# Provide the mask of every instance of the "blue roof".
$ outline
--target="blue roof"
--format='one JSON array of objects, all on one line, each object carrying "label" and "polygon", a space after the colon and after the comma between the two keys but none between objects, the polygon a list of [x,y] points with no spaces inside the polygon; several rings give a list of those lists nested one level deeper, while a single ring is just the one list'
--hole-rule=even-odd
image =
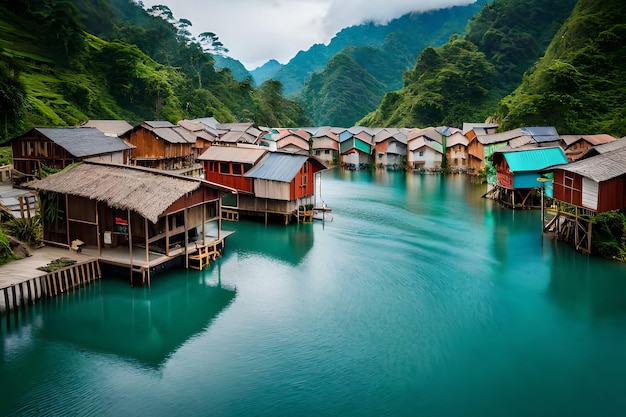
[{"label": "blue roof", "polygon": [[524,127],[520,129],[524,135],[530,136],[538,143],[540,143],[560,140],[559,135],[555,127],[548,126],[546,127]]},{"label": "blue roof", "polygon": [[72,127],[68,128],[36,128],[34,129],[64,149],[70,154],[75,157],[85,157],[98,155],[126,150],[130,148],[124,141],[117,137],[106,135],[94,127]]},{"label": "blue roof", "polygon": [[283,182],[291,182],[295,177],[309,157],[304,155],[290,154],[275,152],[269,154],[258,164],[245,174],[245,177]]},{"label": "blue roof", "polygon": [[547,148],[538,148],[502,153],[507,162],[511,172],[537,171],[556,165],[567,164],[568,162],[564,152],[560,147],[551,147]]}]

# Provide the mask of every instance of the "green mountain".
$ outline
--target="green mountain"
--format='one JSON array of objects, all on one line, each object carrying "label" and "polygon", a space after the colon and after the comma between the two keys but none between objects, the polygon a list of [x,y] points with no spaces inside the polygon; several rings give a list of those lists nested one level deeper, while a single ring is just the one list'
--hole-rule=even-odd
[{"label": "green mountain", "polygon": [[453,36],[447,44],[437,48],[427,47],[419,56],[413,68],[403,75],[403,88],[386,94],[377,109],[358,123],[370,126],[416,126],[441,125],[460,126],[463,121],[483,120],[492,115],[499,101],[518,86],[524,73],[539,59],[561,25],[571,13],[576,0],[563,0],[552,2],[540,0],[496,0],[486,5],[469,23],[463,39]]},{"label": "green mountain", "polygon": [[144,120],[168,120],[175,122],[183,118],[214,116],[222,122],[251,121],[265,125],[297,126],[310,124],[300,105],[277,94],[280,88],[255,89],[249,79],[238,82],[229,70],[216,70],[212,56],[201,43],[193,40],[185,29],[191,22],[165,14],[166,19],[148,14],[139,3],[129,0],[101,0],[96,3],[89,0],[32,0],[26,1],[0,0],[0,143],[34,126],[59,126],[76,125],[91,118],[110,119],[125,119],[134,124]]},{"label": "green mountain", "polygon": [[571,16],[555,36],[544,57],[525,77],[519,88],[501,101],[496,114],[503,128],[524,125],[554,125],[559,132],[567,133],[574,132],[607,133],[620,137],[626,135],[626,108],[624,104],[626,100],[626,47],[626,3],[620,0],[579,0]]},{"label": "green mountain", "polygon": [[[398,89],[402,82],[401,76],[404,71],[410,68],[423,48],[430,45],[440,45],[447,41],[451,34],[464,31],[468,21],[488,0],[478,0],[470,5],[452,7],[420,13],[420,12],[406,14],[383,25],[370,22],[345,28],[336,34],[327,45],[319,44],[314,45],[306,51],[301,51],[274,74],[273,78],[281,82],[287,96],[292,96],[297,92],[312,73],[323,69],[332,57],[346,48],[373,47],[381,49],[389,62],[385,61],[376,64],[385,68],[379,72],[391,81],[383,79],[378,80],[389,85],[389,89]],[[263,82],[267,75],[255,69],[252,74],[257,83]]]},{"label": "green mountain", "polygon": [[314,73],[308,81],[298,99],[302,103],[306,103],[306,109],[316,125],[351,126],[355,123],[354,114],[365,114],[369,109],[375,108],[387,87],[368,72],[347,52],[343,52],[334,56],[323,71]]}]

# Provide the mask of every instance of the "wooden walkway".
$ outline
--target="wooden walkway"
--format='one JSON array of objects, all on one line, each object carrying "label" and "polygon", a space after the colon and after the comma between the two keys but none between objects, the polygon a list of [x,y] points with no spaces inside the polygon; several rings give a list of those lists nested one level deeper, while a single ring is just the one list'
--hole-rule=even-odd
[{"label": "wooden walkway", "polygon": [[[102,278],[97,258],[87,256],[61,248],[47,246],[32,251],[32,256],[11,262],[0,266],[0,312],[9,313],[19,307],[23,307],[27,304],[33,304],[38,300],[54,296],[71,291],[80,285],[85,285],[94,280]],[[53,272],[42,271],[36,268],[43,267],[60,258],[68,258],[75,261],[76,263]]]}]

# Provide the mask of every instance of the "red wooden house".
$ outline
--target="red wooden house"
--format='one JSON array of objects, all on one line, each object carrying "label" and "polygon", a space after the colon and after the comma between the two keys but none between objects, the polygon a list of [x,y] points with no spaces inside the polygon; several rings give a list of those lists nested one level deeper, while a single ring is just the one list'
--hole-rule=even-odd
[{"label": "red wooden house", "polygon": [[579,160],[564,166],[554,167],[554,186],[553,190],[555,199],[596,213],[626,208],[626,147],[618,150]]},{"label": "red wooden house", "polygon": [[258,163],[268,151],[267,148],[251,145],[240,145],[236,147],[228,146],[219,146],[215,145],[207,149],[198,159],[204,164],[205,178],[208,181],[234,188],[239,192],[253,194],[253,179],[243,176]]}]

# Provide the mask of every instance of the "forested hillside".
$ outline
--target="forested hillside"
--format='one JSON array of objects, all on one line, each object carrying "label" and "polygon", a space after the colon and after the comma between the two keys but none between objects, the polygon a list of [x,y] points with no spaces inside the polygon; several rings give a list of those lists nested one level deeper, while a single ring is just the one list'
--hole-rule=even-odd
[{"label": "forested hillside", "polygon": [[176,20],[166,6],[148,13],[138,4],[130,0],[101,0],[96,3],[88,0],[32,0],[26,1],[0,0],[0,143],[34,126],[59,126],[76,125],[91,118],[124,119],[134,123],[144,120],[168,120],[175,122],[183,118],[213,116],[222,122],[249,121],[272,126],[298,126],[311,124],[301,108],[296,102],[283,98],[281,85],[272,82],[255,89],[249,78],[238,83],[228,70],[216,71],[213,56],[222,46],[217,35],[208,33],[200,40],[191,39],[188,28],[192,23],[185,19]]},{"label": "forested hillside", "polygon": [[608,133],[618,137],[626,135],[626,63],[626,3],[621,0],[579,0],[571,17],[555,36],[544,57],[525,77],[519,88],[501,102],[496,114],[504,129],[521,125],[553,125],[561,132]]},{"label": "forested hillside", "polygon": [[404,83],[402,89],[386,94],[377,109],[358,123],[370,126],[412,126],[447,125],[460,127],[463,121],[483,121],[493,114],[500,99],[515,89],[522,80],[522,75],[539,59],[562,24],[569,16],[577,0],[563,0],[551,2],[540,0],[495,0],[486,5],[470,22],[463,38],[453,36],[446,45],[436,48],[427,48],[420,54],[413,68],[404,74]]},{"label": "forested hillside", "polygon": [[[353,125],[366,114],[374,110],[386,91],[396,90],[402,86],[402,74],[412,67],[419,53],[426,47],[432,45],[443,45],[453,33],[463,33],[470,18],[481,9],[486,0],[481,0],[466,6],[460,6],[419,13],[410,13],[381,26],[372,23],[344,29],[335,36],[328,47],[317,46],[299,54],[273,76],[285,85],[286,94],[291,94],[290,86],[301,89],[295,96],[311,116],[317,125],[339,125],[348,121],[347,125]],[[351,55],[352,62],[361,67],[356,69],[353,65],[342,67],[338,64],[349,61],[328,59],[327,55],[332,52]],[[323,99],[335,112],[325,111],[319,108],[319,102],[315,99],[322,95],[323,90]],[[371,78],[376,79],[376,84],[358,77],[363,73],[367,73],[367,79]],[[351,77],[355,86],[348,86],[340,81]],[[324,74],[333,74],[333,77],[325,78]],[[313,71],[319,72],[314,75],[309,75]],[[354,93],[360,91],[362,95]]]}]

